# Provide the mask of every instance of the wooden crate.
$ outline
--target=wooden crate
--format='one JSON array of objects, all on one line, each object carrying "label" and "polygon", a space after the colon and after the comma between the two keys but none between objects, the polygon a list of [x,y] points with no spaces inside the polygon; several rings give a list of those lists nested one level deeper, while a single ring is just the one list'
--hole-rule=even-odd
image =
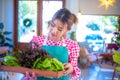
[{"label": "wooden crate", "polygon": [[45,70],[33,69],[23,67],[9,66],[1,65],[1,68],[0,69],[3,70],[7,71],[8,72],[17,72],[25,74],[27,72],[33,73],[34,72],[36,76],[43,76],[47,77],[58,78],[64,75],[64,71],[60,71],[56,72],[48,70]]}]

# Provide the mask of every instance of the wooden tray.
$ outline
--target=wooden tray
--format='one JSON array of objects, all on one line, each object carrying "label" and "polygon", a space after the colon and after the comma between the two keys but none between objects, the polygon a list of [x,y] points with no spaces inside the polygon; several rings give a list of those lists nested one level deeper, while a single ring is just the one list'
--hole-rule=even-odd
[{"label": "wooden tray", "polygon": [[36,76],[43,76],[47,77],[58,78],[64,75],[64,71],[59,71],[57,72],[46,70],[33,69],[22,67],[9,66],[1,65],[1,66],[0,70],[4,70],[8,72],[17,72],[25,74],[27,72],[33,73],[34,72]]}]

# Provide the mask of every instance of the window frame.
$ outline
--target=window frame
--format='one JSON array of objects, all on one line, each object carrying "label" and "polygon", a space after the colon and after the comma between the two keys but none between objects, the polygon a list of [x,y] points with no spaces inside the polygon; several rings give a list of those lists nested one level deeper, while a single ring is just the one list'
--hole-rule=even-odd
[{"label": "window frame", "polygon": [[[13,35],[13,44],[15,45],[14,50],[20,49],[21,50],[26,50],[27,47],[28,49],[29,43],[18,42],[18,1],[20,0],[14,0],[14,28],[13,32],[14,30]],[[42,5],[43,1],[62,1],[63,3],[63,7],[67,6],[64,4],[66,4],[66,0],[38,0],[38,4],[37,2],[38,6],[37,19],[37,35],[42,35],[42,15],[43,3]],[[24,46],[24,47],[23,48],[23,46]]]}]

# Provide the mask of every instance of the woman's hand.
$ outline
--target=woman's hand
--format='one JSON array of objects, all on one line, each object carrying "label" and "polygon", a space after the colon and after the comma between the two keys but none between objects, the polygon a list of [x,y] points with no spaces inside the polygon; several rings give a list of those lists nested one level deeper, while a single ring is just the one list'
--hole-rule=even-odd
[{"label": "woman's hand", "polygon": [[31,73],[27,72],[26,73],[24,77],[24,80],[36,80],[36,78],[35,73],[29,74]]},{"label": "woman's hand", "polygon": [[64,66],[65,72],[64,73],[65,75],[69,74],[73,72],[73,65],[72,67],[71,63],[65,63]]}]

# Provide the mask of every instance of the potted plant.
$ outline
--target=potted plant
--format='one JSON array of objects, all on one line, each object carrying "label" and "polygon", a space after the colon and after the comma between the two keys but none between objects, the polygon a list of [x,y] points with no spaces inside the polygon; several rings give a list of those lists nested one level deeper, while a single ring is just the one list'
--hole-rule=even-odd
[{"label": "potted plant", "polygon": [[112,57],[113,55],[114,54],[104,53],[103,54],[99,55],[103,57],[103,60],[108,61],[112,61],[114,59]]},{"label": "potted plant", "polygon": [[8,38],[7,34],[8,35],[12,33],[12,32],[5,31],[4,26],[4,25],[1,21],[0,24],[0,46],[2,46],[13,47],[13,46],[10,42],[13,40],[9,38]]}]

